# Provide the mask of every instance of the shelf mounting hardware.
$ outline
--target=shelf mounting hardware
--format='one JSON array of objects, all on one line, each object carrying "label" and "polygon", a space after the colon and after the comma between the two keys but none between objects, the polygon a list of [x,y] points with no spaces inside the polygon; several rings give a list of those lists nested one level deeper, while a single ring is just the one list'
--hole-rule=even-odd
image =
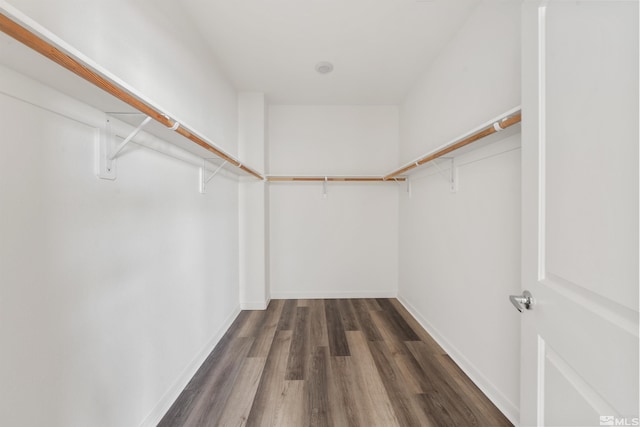
[{"label": "shelf mounting hardware", "polygon": [[326,176],[324,177],[323,186],[323,198],[327,199],[327,193],[328,177]]},{"label": "shelf mounting hardware", "polygon": [[109,160],[115,160],[128,143],[149,123],[152,119],[151,117],[147,116],[143,121],[137,128],[133,130],[131,134],[125,138],[109,157]]},{"label": "shelf mounting hardware", "polygon": [[449,171],[443,170],[438,163],[436,159],[432,160],[432,163],[435,167],[440,175],[444,177],[450,185],[450,191],[453,193],[457,192],[458,188],[457,169],[455,163],[455,158],[451,157],[442,157],[439,159],[448,160],[450,163]]},{"label": "shelf mounting hardware", "polygon": [[[400,184],[403,180],[406,184],[406,191],[408,194],[409,198],[411,198],[411,187],[410,176],[405,176],[407,177],[394,177],[390,178],[393,179],[395,183]],[[382,178],[383,182],[386,179]]]},{"label": "shelf mounting hardware", "polygon": [[107,119],[104,129],[101,129],[100,134],[99,146],[97,152],[98,157],[97,164],[97,176],[102,179],[115,180],[117,176],[116,169],[116,161],[122,151],[143,128],[150,122],[152,118],[147,116],[140,125],[131,132],[116,148],[112,150],[115,135],[113,133],[110,119]]},{"label": "shelf mounting hardware", "polygon": [[[493,127],[497,133],[505,129],[507,127],[503,127],[502,124],[505,124],[503,123],[507,122],[508,118],[503,118],[502,120],[494,122],[493,125]],[[508,125],[507,126],[508,128]]]},{"label": "shelf mounting hardware", "polygon": [[111,147],[114,146],[112,142],[113,138],[110,120],[107,119],[104,127],[99,130],[99,140],[97,141],[96,154],[96,174],[100,179],[115,180],[116,178],[116,162],[110,159],[109,159]]},{"label": "shelf mounting hardware", "polygon": [[199,191],[202,195],[206,193],[206,187],[209,182],[221,171],[228,162],[225,160],[212,174],[212,175],[207,178],[206,175],[206,165],[207,159],[203,159],[203,165],[200,169],[200,184]]},{"label": "shelf mounting hardware", "polygon": [[163,116],[165,117],[167,122],[170,123],[173,121],[173,123],[171,126],[167,125],[165,126],[169,129],[173,131],[175,131],[180,127],[180,123],[176,120],[172,120],[168,115],[164,114]]}]

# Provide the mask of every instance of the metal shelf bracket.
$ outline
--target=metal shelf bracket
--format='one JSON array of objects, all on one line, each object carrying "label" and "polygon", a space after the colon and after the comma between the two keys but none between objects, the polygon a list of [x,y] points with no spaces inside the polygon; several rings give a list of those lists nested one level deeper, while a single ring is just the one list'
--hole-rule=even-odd
[{"label": "metal shelf bracket", "polygon": [[199,192],[202,194],[206,194],[206,187],[209,182],[221,171],[228,162],[226,160],[213,172],[211,176],[207,177],[206,176],[207,171],[206,166],[207,159],[203,159],[203,164],[200,170],[200,179]]},{"label": "metal shelf bracket", "polygon": [[111,123],[109,119],[106,120],[105,128],[101,130],[98,153],[98,169],[97,174],[100,179],[115,180],[117,176],[116,167],[116,161],[122,151],[132,140],[152,119],[147,116],[140,125],[131,132],[116,148],[112,150],[114,143],[114,135],[111,128]]},{"label": "metal shelf bracket", "polygon": [[323,182],[323,198],[327,199],[327,194],[328,178],[326,175]]},{"label": "metal shelf bracket", "polygon": [[147,116],[139,126],[128,136],[120,143],[109,157],[109,160],[115,160],[128,143],[151,121],[151,117]]},{"label": "metal shelf bracket", "polygon": [[412,196],[412,192],[410,176],[405,176],[407,177],[400,177],[402,179],[399,179],[399,177],[393,177],[390,179],[392,179],[398,184],[399,184],[403,181],[405,182],[406,186],[406,191],[410,199]]},{"label": "metal shelf bracket", "polygon": [[458,190],[458,172],[457,168],[455,164],[455,158],[451,157],[442,157],[439,159],[450,161],[449,170],[443,170],[438,163],[436,159],[432,160],[432,163],[437,170],[440,175],[449,183],[451,192],[455,194]]},{"label": "metal shelf bracket", "polygon": [[104,128],[100,128],[100,135],[96,152],[96,174],[100,179],[115,180],[117,176],[116,169],[116,161],[109,158],[113,144],[113,135],[110,122],[107,118]]}]

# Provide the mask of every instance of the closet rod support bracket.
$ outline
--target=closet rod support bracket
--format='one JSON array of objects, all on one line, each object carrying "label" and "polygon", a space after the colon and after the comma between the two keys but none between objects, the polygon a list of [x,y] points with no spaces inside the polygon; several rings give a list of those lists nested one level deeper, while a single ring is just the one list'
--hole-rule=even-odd
[{"label": "closet rod support bracket", "polygon": [[98,178],[108,180],[115,180],[117,176],[117,164],[116,159],[111,159],[110,157],[114,143],[113,142],[114,137],[111,126],[111,121],[107,119],[103,128],[99,129],[99,136],[96,145],[96,159],[95,163],[96,167],[96,174]]},{"label": "closet rod support bracket", "polygon": [[324,177],[323,186],[323,198],[327,199],[327,193],[328,177],[326,176]]},{"label": "closet rod support bracket", "polygon": [[203,159],[203,164],[200,169],[199,192],[202,194],[206,194],[206,186],[224,167],[229,162],[225,160],[211,175],[212,176],[206,177],[207,170],[206,165],[207,159]]},{"label": "closet rod support bracket", "polygon": [[439,159],[449,161],[449,170],[443,170],[438,163],[436,159],[433,160],[432,163],[437,170],[440,175],[444,177],[449,184],[451,193],[456,193],[458,190],[458,171],[456,166],[454,157],[442,157]]},{"label": "closet rod support bracket", "polygon": [[152,119],[151,117],[147,116],[140,125],[131,132],[118,146],[109,157],[109,160],[115,160],[126,146]]},{"label": "closet rod support bracket", "polygon": [[117,147],[113,148],[115,144],[115,136],[112,130],[111,122],[109,118],[106,119],[105,127],[100,130],[100,137],[97,150],[96,173],[100,179],[115,180],[117,177],[116,160],[124,149],[133,139],[152,119],[147,116],[140,125],[133,130]]}]

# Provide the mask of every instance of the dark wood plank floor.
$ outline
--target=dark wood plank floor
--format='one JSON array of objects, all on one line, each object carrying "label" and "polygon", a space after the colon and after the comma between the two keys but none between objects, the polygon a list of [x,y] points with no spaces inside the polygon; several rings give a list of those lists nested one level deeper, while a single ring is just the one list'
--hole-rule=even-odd
[{"label": "dark wood plank floor", "polygon": [[348,300],[273,300],[266,311],[243,311],[236,320],[162,420],[159,426],[384,426],[512,426],[508,421],[395,299],[353,299]]}]

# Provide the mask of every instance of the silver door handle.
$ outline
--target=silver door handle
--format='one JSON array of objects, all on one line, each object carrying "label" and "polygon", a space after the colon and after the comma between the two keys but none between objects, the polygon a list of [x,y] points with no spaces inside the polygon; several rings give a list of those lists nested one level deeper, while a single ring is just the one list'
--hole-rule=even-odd
[{"label": "silver door handle", "polygon": [[511,302],[518,311],[522,312],[521,306],[524,306],[528,310],[530,310],[532,305],[534,301],[531,293],[527,290],[525,290],[522,295],[510,295],[509,298]]}]

